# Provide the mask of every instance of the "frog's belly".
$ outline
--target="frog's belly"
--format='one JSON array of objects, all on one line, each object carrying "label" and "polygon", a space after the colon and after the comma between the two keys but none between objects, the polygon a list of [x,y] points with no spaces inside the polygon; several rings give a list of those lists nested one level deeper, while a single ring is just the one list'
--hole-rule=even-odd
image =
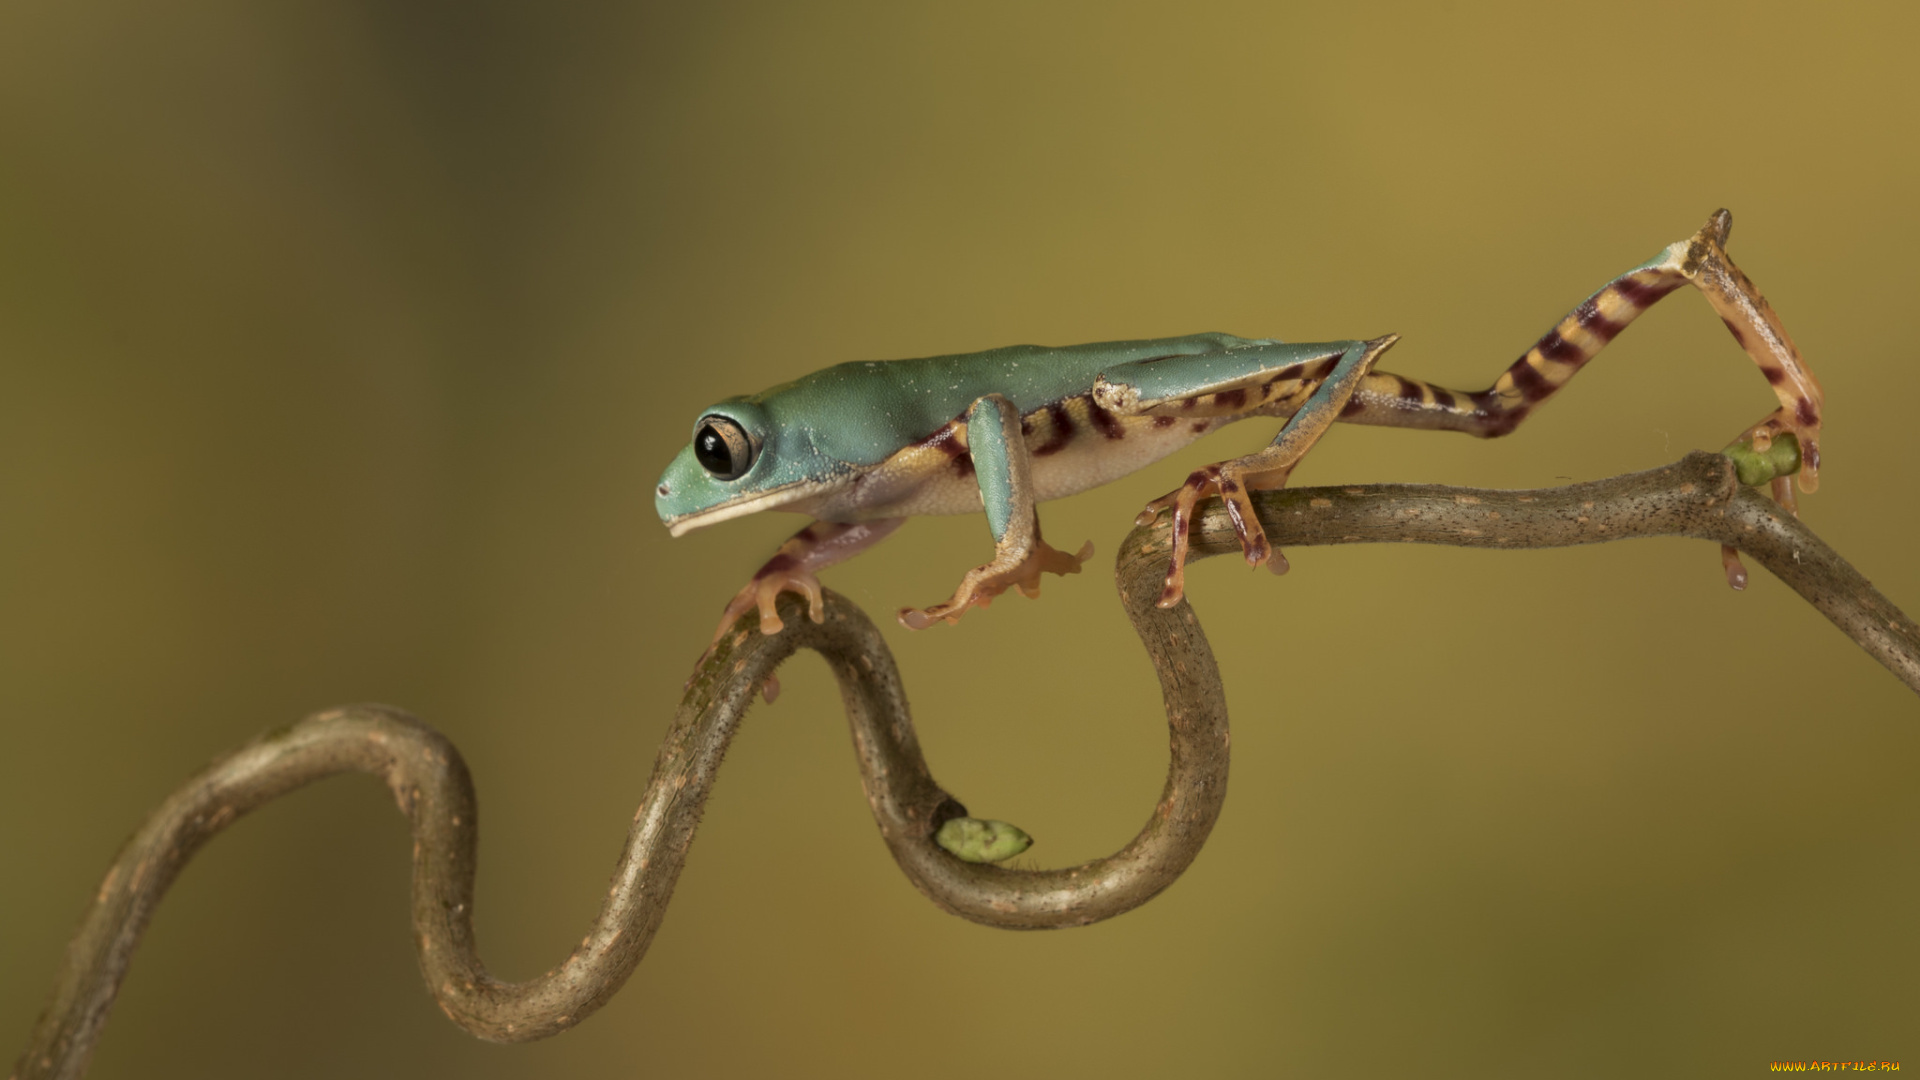
[{"label": "frog's belly", "polygon": [[[1136,417],[1115,420],[1118,438],[1096,432],[1076,438],[1055,453],[1033,456],[1032,473],[1037,501],[1045,501],[1080,493],[1136,472],[1179,451],[1224,422],[1217,418],[1189,420],[1172,418]],[[976,481],[972,509],[981,508]]]},{"label": "frog's belly", "polygon": [[[1225,422],[1224,418],[1107,417],[1104,425],[1086,423],[1061,425],[1044,411],[1029,416],[1026,440],[1037,502],[1065,497],[1108,483],[1163,459]],[[970,456],[958,450],[957,441],[936,438],[897,453],[853,485],[826,498],[790,507],[823,519],[848,521],[923,515],[946,515],[981,512],[983,503]]]}]

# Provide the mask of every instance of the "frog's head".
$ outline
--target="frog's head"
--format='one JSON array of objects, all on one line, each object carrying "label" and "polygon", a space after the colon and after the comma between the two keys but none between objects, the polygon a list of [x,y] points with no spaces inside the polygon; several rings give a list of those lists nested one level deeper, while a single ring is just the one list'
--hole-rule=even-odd
[{"label": "frog's head", "polygon": [[691,442],[671,462],[656,488],[656,509],[673,536],[740,516],[797,502],[826,488],[844,467],[820,454],[804,431],[784,431],[764,403],[746,398],[732,398],[706,409],[695,423]]}]

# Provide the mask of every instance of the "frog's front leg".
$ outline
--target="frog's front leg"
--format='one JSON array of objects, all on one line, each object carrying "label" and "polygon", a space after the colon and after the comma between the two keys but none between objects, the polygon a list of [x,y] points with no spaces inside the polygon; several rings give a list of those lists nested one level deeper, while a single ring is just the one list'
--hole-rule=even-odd
[{"label": "frog's front leg", "polygon": [[1031,472],[1031,456],[1022,434],[1020,413],[1011,400],[997,393],[975,400],[966,414],[964,434],[996,548],[994,560],[970,570],[948,601],[923,609],[902,608],[897,617],[909,629],[924,629],[941,620],[955,623],[970,606],[987,606],[994,597],[1015,585],[1028,597],[1038,596],[1041,573],[1075,574],[1094,551],[1090,541],[1074,556],[1050,547],[1041,537]]},{"label": "frog's front leg", "polygon": [[823,597],[817,571],[845,560],[883,539],[905,522],[906,518],[889,518],[850,523],[816,521],[787,540],[727,605],[708,651],[708,655],[742,615],[757,608],[760,615],[760,631],[767,636],[781,632],[785,628],[775,609],[775,600],[781,591],[794,591],[807,597],[810,617],[816,623],[824,621]]},{"label": "frog's front leg", "polygon": [[1399,339],[1395,334],[1369,341],[1355,343],[1342,352],[1322,382],[1291,417],[1269,446],[1251,455],[1205,467],[1192,473],[1181,487],[1149,503],[1136,522],[1148,525],[1162,509],[1173,508],[1171,562],[1158,605],[1164,609],[1178,603],[1184,594],[1184,567],[1194,509],[1201,500],[1216,495],[1222,496],[1249,565],[1269,564],[1274,573],[1284,573],[1287,567],[1284,556],[1272,549],[1255,514],[1248,492],[1283,488],[1294,467],[1338,418],[1380,354]]}]

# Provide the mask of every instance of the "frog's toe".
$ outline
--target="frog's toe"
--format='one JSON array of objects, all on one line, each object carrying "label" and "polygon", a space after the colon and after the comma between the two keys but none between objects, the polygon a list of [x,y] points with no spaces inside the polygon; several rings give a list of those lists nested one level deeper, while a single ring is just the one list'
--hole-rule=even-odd
[{"label": "frog's toe", "polygon": [[759,613],[759,627],[762,635],[771,636],[783,632],[784,622],[777,613],[776,604],[779,588],[762,585],[756,588],[756,601]]},{"label": "frog's toe", "polygon": [[910,629],[925,629],[940,621],[957,622],[969,607],[987,607],[992,600],[1010,588],[1017,588],[1025,597],[1034,598],[1039,595],[1041,576],[1046,573],[1061,575],[1077,573],[1093,553],[1093,545],[1088,541],[1075,555],[1060,551],[1036,536],[1031,551],[1008,566],[999,561],[970,569],[949,601],[923,609],[903,608],[898,614],[899,622]]},{"label": "frog's toe", "polygon": [[770,636],[784,631],[784,622],[777,611],[777,599],[782,592],[790,591],[802,595],[807,601],[809,618],[816,623],[824,622],[824,595],[818,577],[808,570],[775,568],[764,570],[738,592],[725,609],[714,637],[714,644],[723,638],[739,618],[751,611],[758,611],[760,633]]},{"label": "frog's toe", "polygon": [[1737,549],[1728,545],[1721,545],[1721,553],[1723,568],[1728,585],[1736,591],[1743,591],[1748,583],[1748,573],[1741,560]]},{"label": "frog's toe", "polygon": [[1053,548],[1040,539],[1034,552],[1024,561],[1004,575],[1027,598],[1039,597],[1042,575],[1048,573],[1060,576],[1080,573],[1083,564],[1091,558],[1094,548],[1091,541],[1085,543],[1077,553],[1072,554]]},{"label": "frog's toe", "polygon": [[942,621],[958,623],[959,610],[953,610],[951,604],[937,604],[925,609],[901,608],[897,614],[897,619],[904,627],[914,630],[922,630],[927,629]]},{"label": "frog's toe", "polygon": [[[759,627],[762,635],[771,636],[784,631],[784,622],[778,614],[776,605],[779,594],[790,586],[788,582],[776,580],[762,580],[755,583],[755,601],[759,614]],[[795,591],[805,591],[796,587]]]},{"label": "frog's toe", "polygon": [[986,607],[995,595],[1008,586],[1004,582],[995,587],[981,576],[982,567],[968,573],[955,593],[948,601],[922,609],[904,608],[899,611],[897,617],[900,623],[908,629],[919,630],[927,629],[939,622],[957,623],[966,610],[972,607]]},{"label": "frog's toe", "polygon": [[[1172,543],[1169,568],[1157,606],[1168,609],[1179,603],[1184,594],[1184,565],[1190,546],[1192,524],[1197,506],[1203,500],[1217,495],[1222,498],[1248,564],[1255,567],[1267,564],[1277,574],[1287,570],[1286,560],[1271,546],[1257,517],[1243,476],[1232,471],[1228,462],[1194,471],[1180,488],[1152,501],[1137,521],[1149,525],[1162,509],[1172,508]],[[1283,484],[1286,477],[1282,473],[1278,484],[1263,484],[1261,490]]]},{"label": "frog's toe", "polygon": [[1152,526],[1161,513],[1176,506],[1183,487],[1148,502],[1140,513],[1136,515],[1135,522],[1136,527]]},{"label": "frog's toe", "polygon": [[1233,478],[1224,476],[1217,482],[1217,488],[1225,504],[1231,524],[1242,547],[1244,558],[1251,567],[1266,565],[1276,553],[1271,546],[1257,517],[1248,494],[1241,483]]},{"label": "frog's toe", "polygon": [[923,630],[941,622],[956,623],[971,606],[986,606],[992,594],[982,594],[978,587],[982,568],[975,568],[966,575],[950,599],[921,609],[903,608],[897,614],[898,621],[908,629]]},{"label": "frog's toe", "polygon": [[[708,651],[727,635],[742,616],[757,609],[760,613],[762,633],[766,632],[766,622],[771,609],[762,599],[758,581],[752,581],[738,591],[725,607]],[[776,615],[774,632],[778,632],[780,626]]]},{"label": "frog's toe", "polygon": [[1091,559],[1095,548],[1091,541],[1085,542],[1078,552],[1070,553],[1052,547],[1042,540],[1036,542],[1036,550],[1012,572],[1024,582],[1031,582],[1036,589],[1043,573],[1063,576],[1080,573],[1084,563]]},{"label": "frog's toe", "polygon": [[794,576],[784,587],[800,593],[807,599],[809,620],[817,624],[824,623],[825,616],[823,588],[817,577],[811,573]]},{"label": "frog's toe", "polygon": [[1169,568],[1156,604],[1163,609],[1177,605],[1184,596],[1184,565],[1190,541],[1190,530],[1193,510],[1199,499],[1217,489],[1218,467],[1209,467],[1193,472],[1181,487],[1150,502],[1137,520],[1140,525],[1151,524],[1161,510],[1172,509],[1170,526],[1172,534]]}]

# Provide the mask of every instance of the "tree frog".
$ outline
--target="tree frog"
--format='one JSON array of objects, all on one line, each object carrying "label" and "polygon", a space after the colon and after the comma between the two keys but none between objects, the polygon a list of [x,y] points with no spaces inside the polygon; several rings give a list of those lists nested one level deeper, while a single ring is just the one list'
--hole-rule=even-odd
[{"label": "tree frog", "polygon": [[[1271,444],[1251,454],[1200,468],[1175,490],[1148,503],[1139,523],[1171,509],[1172,553],[1159,604],[1167,608],[1181,601],[1191,521],[1202,499],[1222,497],[1250,565],[1287,570],[1254,514],[1248,492],[1281,488],[1304,455],[1335,421],[1501,436],[1511,432],[1644,310],[1685,283],[1699,287],[1773,387],[1781,406],[1742,434],[1759,451],[1785,431],[1800,441],[1802,491],[1817,486],[1822,393],[1771,308],[1723,252],[1731,217],[1722,209],[1697,233],[1609,282],[1566,315],[1485,390],[1464,393],[1374,369],[1397,336],[1303,344],[1217,333],[1061,347],[1015,346],[968,354],[840,364],[756,394],[728,398],[700,412],[689,444],[670,463],[656,490],[656,509],[673,536],[765,509],[804,513],[816,520],[785,542],[726,606],[716,643],[740,616],[757,608],[763,634],[783,629],[773,603],[783,589],[802,593],[816,622],[824,618],[818,572],[882,540],[912,515],[985,512],[995,549],[991,560],[966,572],[949,600],[899,612],[899,622],[914,630],[957,619],[1012,587],[1036,597],[1042,574],[1075,574],[1092,554],[1091,543],[1071,555],[1044,542],[1035,506],[1123,477],[1236,420],[1262,415],[1288,418]],[[1791,507],[1791,489],[1776,481],[1775,496]]]}]

